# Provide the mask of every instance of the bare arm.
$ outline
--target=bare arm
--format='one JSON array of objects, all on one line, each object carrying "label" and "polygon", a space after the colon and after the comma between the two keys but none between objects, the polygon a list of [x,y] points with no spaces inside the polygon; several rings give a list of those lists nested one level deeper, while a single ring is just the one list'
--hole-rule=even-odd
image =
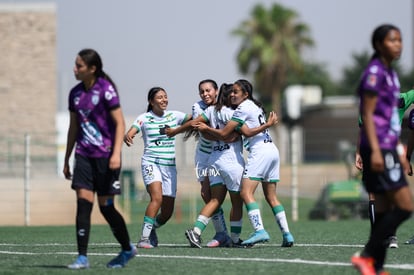
[{"label": "bare arm", "polygon": [[371,150],[372,150],[371,155],[371,169],[376,172],[382,172],[384,169],[384,162],[381,151],[379,145],[378,138],[376,134],[376,130],[374,122],[374,117],[373,119],[375,109],[377,102],[377,96],[369,94],[365,94],[364,99],[362,115],[363,123],[363,127],[366,133]]},{"label": "bare arm", "polygon": [[203,118],[199,118],[202,116],[197,117],[196,119],[192,119],[192,115],[189,114],[189,119],[183,124],[175,128],[169,128],[165,129],[165,132],[168,137],[173,137],[178,134],[182,133],[192,128],[193,126],[191,125],[195,122],[193,121],[201,121],[199,120]]},{"label": "bare arm", "polygon": [[198,123],[193,126],[203,133],[205,132],[209,134],[217,139],[222,140],[227,140],[231,135],[238,125],[238,122],[231,120],[230,120],[223,129],[218,129],[212,128],[207,125],[204,123]]},{"label": "bare arm", "polygon": [[67,135],[67,142],[65,155],[64,162],[63,173],[66,179],[71,179],[72,175],[71,174],[69,163],[69,160],[76,142],[77,134],[78,136],[78,131],[77,114],[74,112],[70,112],[70,120],[69,127]]},{"label": "bare arm", "polygon": [[133,126],[132,125],[126,134],[125,134],[124,138],[124,142],[129,148],[133,143],[133,139],[137,133],[138,131],[138,129]]},{"label": "bare arm", "polygon": [[112,154],[109,161],[109,168],[112,169],[119,169],[121,166],[121,158],[122,144],[123,138],[125,131],[125,123],[122,111],[120,107],[110,111],[110,113],[115,125],[115,135],[114,142],[112,150]]}]

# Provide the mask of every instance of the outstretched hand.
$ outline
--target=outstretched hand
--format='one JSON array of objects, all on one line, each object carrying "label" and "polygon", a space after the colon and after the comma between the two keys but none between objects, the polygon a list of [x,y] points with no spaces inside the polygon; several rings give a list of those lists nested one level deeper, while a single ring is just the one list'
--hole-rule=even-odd
[{"label": "outstretched hand", "polygon": [[279,121],[278,122],[278,117],[276,113],[277,112],[271,111],[269,114],[269,116],[267,120],[267,124],[269,127],[278,123]]},{"label": "outstretched hand", "polygon": [[128,134],[125,134],[124,138],[124,142],[128,147],[132,145],[133,144],[133,140],[134,136],[132,136],[127,133]]}]

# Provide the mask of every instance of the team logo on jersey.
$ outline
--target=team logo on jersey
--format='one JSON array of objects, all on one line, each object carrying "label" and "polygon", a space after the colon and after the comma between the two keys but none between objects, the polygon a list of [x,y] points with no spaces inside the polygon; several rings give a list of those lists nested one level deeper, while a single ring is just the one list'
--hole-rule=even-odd
[{"label": "team logo on jersey", "polygon": [[367,81],[367,85],[372,86],[370,87],[375,87],[377,83],[377,76],[374,74],[370,74],[369,76],[368,74]]},{"label": "team logo on jersey", "polygon": [[93,105],[97,105],[99,102],[99,95],[93,95],[91,99]]},{"label": "team logo on jersey", "polygon": [[114,96],[112,92],[108,91],[106,91],[105,94],[105,99],[108,101],[110,101],[113,97]]},{"label": "team logo on jersey", "polygon": [[78,105],[80,101],[80,98],[79,97],[75,97],[73,101],[74,101],[74,105]]},{"label": "team logo on jersey", "polygon": [[375,74],[379,71],[379,67],[376,65],[374,65],[369,68],[369,72]]}]

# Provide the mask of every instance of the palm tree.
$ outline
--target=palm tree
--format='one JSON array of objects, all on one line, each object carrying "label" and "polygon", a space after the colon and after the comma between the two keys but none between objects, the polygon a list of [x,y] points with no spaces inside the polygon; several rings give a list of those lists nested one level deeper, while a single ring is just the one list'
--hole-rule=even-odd
[{"label": "palm tree", "polygon": [[301,52],[305,46],[313,46],[313,41],[309,35],[309,30],[308,26],[297,21],[297,13],[276,3],[267,10],[263,5],[259,4],[254,7],[251,13],[251,18],[241,23],[239,27],[232,32],[234,35],[242,37],[242,43],[237,56],[238,67],[240,72],[246,75],[252,74],[255,86],[255,91],[260,94],[262,101],[266,101],[270,100],[272,103],[272,109],[276,111],[280,114],[280,97],[282,89],[285,87],[289,71],[301,72],[303,65]]}]

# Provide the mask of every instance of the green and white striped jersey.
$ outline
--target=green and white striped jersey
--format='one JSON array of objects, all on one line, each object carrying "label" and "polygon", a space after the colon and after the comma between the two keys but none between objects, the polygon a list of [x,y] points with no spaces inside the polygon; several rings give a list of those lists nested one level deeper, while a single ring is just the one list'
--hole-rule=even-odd
[{"label": "green and white striped jersey", "polygon": [[141,159],[160,165],[167,166],[175,166],[175,137],[168,137],[165,133],[165,128],[174,128],[184,123],[188,120],[189,116],[183,112],[175,111],[165,111],[162,117],[155,115],[152,111],[141,114],[137,117],[132,126],[142,133],[142,137],[144,142],[144,151]]}]

